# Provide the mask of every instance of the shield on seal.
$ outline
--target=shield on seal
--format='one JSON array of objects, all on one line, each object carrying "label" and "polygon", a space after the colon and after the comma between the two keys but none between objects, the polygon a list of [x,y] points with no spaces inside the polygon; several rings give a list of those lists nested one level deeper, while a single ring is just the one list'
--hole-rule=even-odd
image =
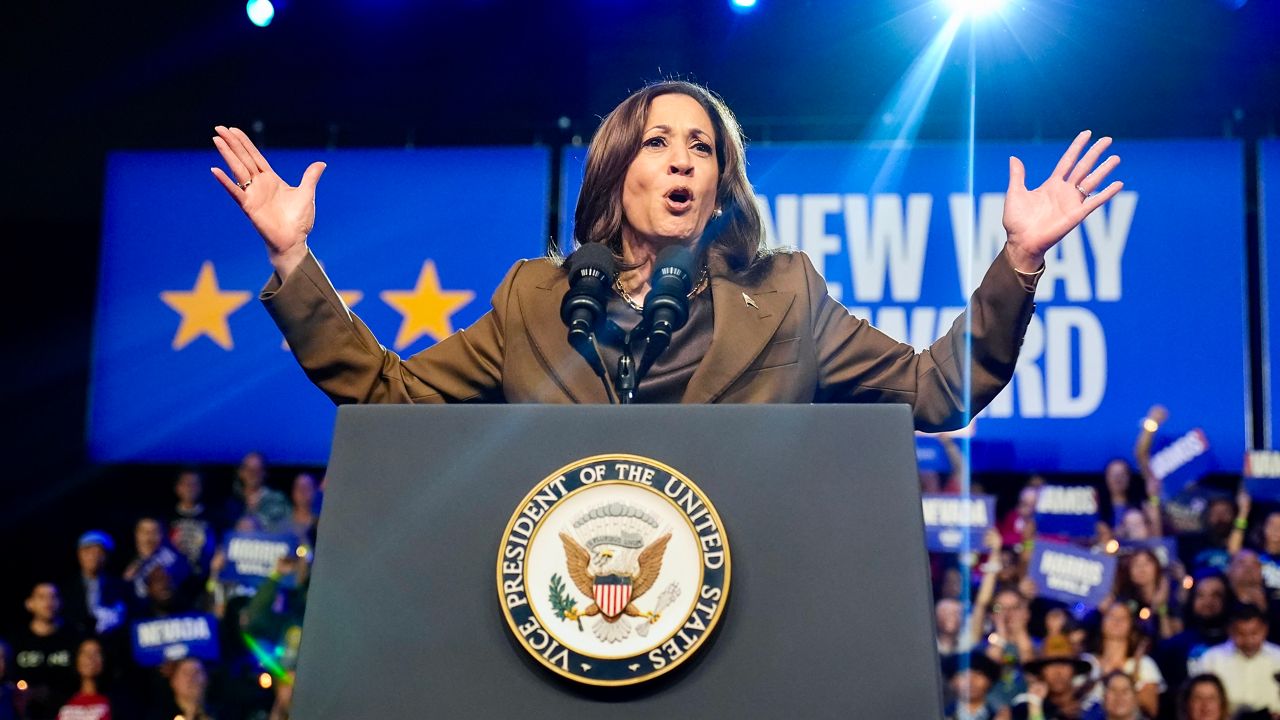
[{"label": "shield on seal", "polygon": [[619,616],[630,602],[632,587],[632,578],[615,575],[596,576],[593,588],[594,599],[603,614],[611,620]]}]

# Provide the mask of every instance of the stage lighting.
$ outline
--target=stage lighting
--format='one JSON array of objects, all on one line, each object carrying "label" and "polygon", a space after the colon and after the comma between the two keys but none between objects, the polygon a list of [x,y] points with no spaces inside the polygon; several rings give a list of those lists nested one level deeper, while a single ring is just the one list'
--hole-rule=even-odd
[{"label": "stage lighting", "polygon": [[945,4],[949,7],[952,13],[966,17],[979,18],[996,12],[1005,4],[1005,0],[945,0]]},{"label": "stage lighting", "polygon": [[270,24],[274,16],[275,10],[271,0],[248,0],[246,7],[246,11],[249,18],[257,27],[265,27]]},{"label": "stage lighting", "polygon": [[757,0],[731,0],[730,4],[735,11],[744,12],[755,8]]}]

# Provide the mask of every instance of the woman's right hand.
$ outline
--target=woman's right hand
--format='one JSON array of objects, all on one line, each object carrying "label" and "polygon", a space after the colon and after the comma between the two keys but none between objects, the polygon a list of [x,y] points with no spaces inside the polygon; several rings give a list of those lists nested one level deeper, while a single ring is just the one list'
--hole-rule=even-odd
[{"label": "woman's right hand", "polygon": [[326,167],[324,162],[311,163],[297,187],[290,186],[279,177],[245,133],[240,129],[217,126],[213,142],[233,175],[234,180],[218,167],[210,168],[213,174],[240,207],[266,242],[269,258],[282,280],[300,263],[307,253],[306,239],[314,224],[316,186]]}]

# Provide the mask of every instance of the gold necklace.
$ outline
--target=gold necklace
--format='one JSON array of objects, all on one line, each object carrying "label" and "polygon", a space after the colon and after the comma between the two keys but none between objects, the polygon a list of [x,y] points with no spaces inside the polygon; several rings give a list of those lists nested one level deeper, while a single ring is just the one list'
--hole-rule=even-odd
[{"label": "gold necklace", "polygon": [[[621,274],[614,283],[614,289],[627,304],[631,308],[638,313],[643,314],[643,306],[637,303],[622,285]],[[709,276],[707,267],[704,266],[697,282],[692,290],[688,293],[687,298],[691,299],[703,291],[709,285]]]}]

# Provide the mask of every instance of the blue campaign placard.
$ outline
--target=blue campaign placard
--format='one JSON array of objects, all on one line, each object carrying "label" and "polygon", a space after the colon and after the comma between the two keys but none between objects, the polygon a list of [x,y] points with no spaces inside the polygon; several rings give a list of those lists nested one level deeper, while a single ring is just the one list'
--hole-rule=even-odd
[{"label": "blue campaign placard", "polygon": [[954,553],[968,551],[980,551],[983,546],[983,533],[995,524],[995,497],[990,495],[972,495],[968,496],[954,495],[927,494],[922,496],[922,503],[927,549],[932,552]]},{"label": "blue campaign placard", "polygon": [[[227,534],[225,542],[226,563],[219,575],[219,581],[235,583],[256,587],[275,570],[277,562],[281,557],[296,555],[300,540],[294,535],[287,533],[247,532],[232,532]],[[280,583],[283,588],[296,584],[295,576],[291,574],[282,577]]]},{"label": "blue campaign placard", "polygon": [[1151,473],[1161,481],[1164,498],[1175,497],[1206,474],[1214,469],[1211,452],[1212,446],[1208,437],[1202,428],[1195,428],[1182,432],[1169,432],[1163,426],[1153,441],[1150,462]]},{"label": "blue campaign placard", "polygon": [[133,623],[133,652],[135,661],[142,667],[152,667],[188,657],[194,657],[212,661],[219,658],[217,619],[211,614],[184,614],[158,619],[141,621]]},{"label": "blue campaign placard", "polygon": [[1098,511],[1097,490],[1090,486],[1043,485],[1038,491],[1035,514],[1036,530],[1038,534],[1076,538],[1092,538],[1097,531]]},{"label": "blue campaign placard", "polygon": [[1120,542],[1121,552],[1130,552],[1142,549],[1150,550],[1156,556],[1157,560],[1162,568],[1168,569],[1171,562],[1178,560],[1178,546],[1176,537],[1160,537],[1143,540],[1124,540]]},{"label": "blue campaign placard", "polygon": [[[261,238],[208,170],[222,161],[214,150],[197,152],[116,152],[108,157],[90,394],[88,445],[96,461],[233,461],[253,448],[280,462],[321,464],[327,458],[335,413],[331,402],[306,379],[256,296],[272,273]],[[542,255],[549,194],[550,156],[544,147],[401,150],[264,150],[285,182],[297,183],[307,165],[320,159],[329,165],[318,186],[315,226],[308,243],[346,302],[388,349],[405,357],[472,323],[489,309],[491,294],[515,260]]]},{"label": "blue campaign placard", "polygon": [[1245,490],[1256,499],[1261,499],[1275,501],[1280,500],[1280,450],[1268,449],[1249,451],[1246,455],[1243,481]]},{"label": "blue campaign placard", "polygon": [[[1247,358],[1243,153],[1240,142],[1225,140],[1117,140],[1112,150],[1124,158],[1113,177],[1124,180],[1126,189],[1072,232],[1051,253],[1036,293],[1037,311],[1029,327],[1013,382],[975,422],[973,468],[1100,472],[1112,457],[1128,458],[1146,408],[1158,402],[1214,439],[1205,461],[1216,470],[1238,471],[1246,438]],[[1048,177],[1069,142],[979,143],[971,167],[966,144],[763,144],[748,148],[748,168],[771,244],[805,250],[825,277],[832,296],[888,334],[922,349],[946,331],[1006,239],[1001,220],[1010,154],[1023,159],[1031,188]],[[569,238],[586,148],[573,146],[562,153],[560,238]]]},{"label": "blue campaign placard", "polygon": [[945,449],[935,437],[927,435],[918,434],[915,439],[916,455],[918,469],[922,471],[932,471],[940,473],[949,473],[954,471],[947,456]]},{"label": "blue campaign placard", "polygon": [[1261,296],[1264,307],[1261,316],[1263,327],[1263,359],[1262,368],[1264,388],[1264,446],[1271,449],[1280,449],[1280,378],[1272,369],[1273,363],[1280,359],[1280,139],[1267,139],[1259,142],[1258,157],[1258,215],[1260,228],[1261,262]]},{"label": "blue campaign placard", "polygon": [[1064,602],[1074,607],[1092,608],[1097,606],[1112,589],[1116,567],[1115,555],[1094,552],[1088,549],[1037,538],[1028,569],[1028,576],[1035,582],[1039,596]]}]

